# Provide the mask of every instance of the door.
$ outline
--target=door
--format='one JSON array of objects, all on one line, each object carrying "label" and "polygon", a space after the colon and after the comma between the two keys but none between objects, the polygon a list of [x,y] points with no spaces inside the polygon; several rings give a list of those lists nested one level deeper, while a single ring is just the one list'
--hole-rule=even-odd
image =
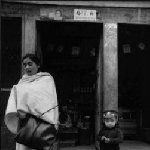
[{"label": "door", "polygon": [[[99,129],[100,118],[100,94],[101,86],[98,84],[101,84],[101,59],[99,58],[102,51],[102,24],[97,23],[59,22],[37,21],[37,52],[40,57],[43,64],[43,71],[50,72],[54,77],[56,83],[59,105],[60,103],[60,108],[67,104],[71,116],[73,128],[74,127],[78,129],[77,125],[79,120],[85,125],[89,125],[88,122],[90,122],[90,130],[79,129],[81,131],[77,141],[73,141],[79,144],[90,144],[94,142],[95,133],[97,133],[95,126]],[[68,136],[67,134],[66,140],[72,139],[70,132]],[[91,136],[88,136],[89,132]]]},{"label": "door", "polygon": [[[1,137],[4,137],[2,138],[1,139],[1,148],[4,149],[15,146],[15,144],[11,138],[13,138],[9,131],[5,131],[8,129],[4,128],[4,115],[10,91],[13,85],[17,83],[20,77],[21,73],[21,37],[22,23],[22,19],[17,17],[1,17],[1,64],[0,62],[1,68],[1,74],[0,72],[1,80],[1,124],[2,128]],[[9,140],[7,139],[10,138]],[[7,141],[7,145],[6,143]]]}]

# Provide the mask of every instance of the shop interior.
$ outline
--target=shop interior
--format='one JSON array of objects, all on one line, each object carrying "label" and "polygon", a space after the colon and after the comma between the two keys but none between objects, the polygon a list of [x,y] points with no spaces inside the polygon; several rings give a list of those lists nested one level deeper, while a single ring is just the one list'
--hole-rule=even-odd
[{"label": "shop interior", "polygon": [[21,52],[22,46],[21,47],[22,30],[22,21],[21,17],[1,17],[1,55],[0,62],[1,60],[0,67],[1,71],[0,75],[1,79],[1,107],[2,105],[1,109],[0,114],[1,112],[1,117],[2,125],[4,124],[3,120],[4,120],[3,118],[5,111],[9,94],[12,87],[12,85],[17,84],[21,75]]},{"label": "shop interior", "polygon": [[149,102],[150,97],[149,92],[150,94],[149,88],[150,90],[150,65],[149,61],[150,55],[150,40],[149,36],[150,30],[150,26],[146,25],[139,25],[123,24],[119,24],[118,31],[118,83],[119,109],[121,114],[120,123],[126,137],[132,139],[140,139],[142,140],[146,137],[143,137],[143,129],[150,129],[150,122],[149,117],[150,111],[149,106],[150,108],[150,100]]},{"label": "shop interior", "polygon": [[6,109],[7,104],[9,95],[10,95],[10,91],[13,85],[18,83],[17,82],[19,81],[21,74],[21,52],[22,46],[21,42],[22,36],[22,18],[20,17],[3,17],[1,16],[1,40],[0,38],[1,43],[0,44],[1,44],[0,67],[1,89],[0,93],[1,97],[0,96],[1,106],[0,110],[1,128],[1,149],[7,149],[11,148],[11,149],[15,148],[15,144],[14,135],[7,129],[5,124],[4,121],[4,116]]},{"label": "shop interior", "polygon": [[91,144],[94,142],[95,114],[96,94],[97,70],[97,65],[100,41],[100,37],[102,33],[102,25],[96,23],[62,22],[37,21],[36,25],[37,27],[37,52],[41,58],[42,66],[42,70],[45,71],[50,72],[54,78],[56,85],[59,105],[60,113],[60,130],[59,139],[62,145],[76,145]]}]

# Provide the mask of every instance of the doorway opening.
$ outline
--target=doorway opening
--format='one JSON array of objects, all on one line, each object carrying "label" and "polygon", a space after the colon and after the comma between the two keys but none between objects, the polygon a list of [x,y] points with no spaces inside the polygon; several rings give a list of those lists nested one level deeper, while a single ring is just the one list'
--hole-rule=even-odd
[{"label": "doorway opening", "polygon": [[1,94],[2,94],[1,98],[2,106],[3,106],[1,111],[2,115],[1,119],[3,120],[3,118],[5,111],[7,103],[8,95],[9,97],[10,90],[12,87],[12,85],[17,84],[21,74],[21,53],[22,47],[21,49],[22,35],[22,18],[20,17],[1,17],[1,58],[0,62],[1,60],[0,66],[1,64],[1,71],[0,75],[1,79]]},{"label": "doorway opening", "polygon": [[143,140],[148,141],[150,141],[150,122],[149,117],[150,111],[149,106],[150,108],[150,100],[149,102],[150,96],[149,92],[150,93],[149,89],[150,85],[149,83],[150,79],[150,65],[149,61],[150,55],[150,40],[149,36],[150,30],[150,26],[148,25],[139,25],[123,24],[119,24],[118,31],[118,38],[119,42],[118,43],[118,73],[119,85],[118,83],[119,107],[120,113],[122,114],[122,118],[120,120],[121,126],[125,135],[126,138]]},{"label": "doorway opening", "polygon": [[[43,71],[49,72],[54,78],[56,85],[59,105],[60,107],[60,123],[62,124],[59,137],[60,145],[66,145],[70,146],[75,145],[90,144],[94,143],[95,131],[95,113],[96,93],[97,71],[96,64],[97,64],[99,49],[100,37],[102,33],[102,25],[93,23],[83,23],[61,22],[37,21],[37,49],[40,54],[43,66]],[[67,118],[69,113],[69,119]]]},{"label": "doorway opening", "polygon": [[13,140],[14,136],[13,134],[9,132],[4,123],[4,116],[6,108],[8,102],[8,98],[10,94],[10,91],[13,85],[18,83],[17,82],[19,81],[21,73],[21,64],[22,38],[22,18],[20,17],[11,17],[1,16],[1,40],[0,38],[1,46],[0,66],[1,87],[1,92],[0,90],[1,98],[1,112],[0,110],[1,120],[1,149],[7,149],[14,148],[15,146],[15,141]]}]

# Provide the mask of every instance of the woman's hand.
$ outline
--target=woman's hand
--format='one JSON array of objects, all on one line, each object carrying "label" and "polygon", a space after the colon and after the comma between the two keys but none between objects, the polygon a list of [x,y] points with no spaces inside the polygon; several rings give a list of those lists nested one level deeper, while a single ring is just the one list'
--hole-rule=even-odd
[{"label": "woman's hand", "polygon": [[20,119],[24,119],[26,117],[26,113],[22,111],[18,111],[18,116]]}]

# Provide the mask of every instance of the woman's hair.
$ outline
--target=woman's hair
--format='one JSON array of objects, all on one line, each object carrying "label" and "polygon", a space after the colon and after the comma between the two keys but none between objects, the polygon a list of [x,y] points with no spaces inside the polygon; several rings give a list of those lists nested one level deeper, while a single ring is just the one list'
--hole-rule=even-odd
[{"label": "woman's hair", "polygon": [[27,54],[24,56],[23,55],[22,61],[27,58],[31,59],[36,65],[40,66],[40,61],[38,57],[37,58],[36,54],[29,53]]}]

